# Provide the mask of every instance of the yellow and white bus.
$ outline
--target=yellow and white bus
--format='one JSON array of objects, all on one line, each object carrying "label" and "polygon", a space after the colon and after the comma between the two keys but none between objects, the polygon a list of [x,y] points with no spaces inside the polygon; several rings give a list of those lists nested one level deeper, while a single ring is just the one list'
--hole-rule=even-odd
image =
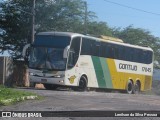
[{"label": "yellow and white bus", "polygon": [[123,43],[123,41],[119,39],[105,36],[101,36],[101,38],[88,36],[76,33],[62,32],[42,32],[37,34],[34,42],[31,46],[31,50],[29,58],[29,72],[30,82],[35,83],[43,83],[46,89],[55,89],[59,86],[67,86],[75,88],[82,91],[86,90],[88,88],[101,88],[110,89],[125,90],[129,93],[134,93],[136,92],[150,90],[152,84],[153,62],[153,50],[148,47],[144,47]]}]

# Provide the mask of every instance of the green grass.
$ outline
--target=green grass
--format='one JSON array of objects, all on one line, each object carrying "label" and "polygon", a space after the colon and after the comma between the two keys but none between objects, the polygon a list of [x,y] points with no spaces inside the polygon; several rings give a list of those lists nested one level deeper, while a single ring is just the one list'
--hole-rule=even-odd
[{"label": "green grass", "polygon": [[37,94],[21,91],[19,91],[12,88],[7,88],[3,86],[0,86],[0,106],[9,105],[22,101],[29,99],[39,99],[39,96],[35,95]]}]

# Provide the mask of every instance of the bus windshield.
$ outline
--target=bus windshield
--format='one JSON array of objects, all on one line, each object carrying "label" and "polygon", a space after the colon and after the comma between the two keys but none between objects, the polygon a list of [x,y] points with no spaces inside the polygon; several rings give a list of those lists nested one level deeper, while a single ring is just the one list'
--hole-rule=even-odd
[{"label": "bus windshield", "polygon": [[35,46],[43,46],[57,48],[64,48],[70,44],[70,42],[71,38],[66,36],[59,36],[45,35],[37,35],[35,40],[33,44]]},{"label": "bus windshield", "polygon": [[63,58],[63,53],[64,49],[53,48],[43,47],[33,47],[31,51],[29,66],[30,68],[37,69],[53,70],[65,70],[66,63],[66,59]]}]

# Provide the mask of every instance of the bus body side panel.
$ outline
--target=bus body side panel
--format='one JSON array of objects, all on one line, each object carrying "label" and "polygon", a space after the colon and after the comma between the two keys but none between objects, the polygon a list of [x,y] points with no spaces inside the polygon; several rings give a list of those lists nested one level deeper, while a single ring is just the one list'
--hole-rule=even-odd
[{"label": "bus body side panel", "polygon": [[75,66],[76,67],[71,68],[73,69],[66,70],[65,75],[65,84],[71,86],[78,86],[79,84],[80,77],[83,75],[86,75],[88,80],[88,87],[98,87],[98,85],[95,72],[91,57],[92,56],[84,55],[80,55],[78,61]]},{"label": "bus body side panel", "polygon": [[99,88],[103,88],[120,89],[125,90],[127,86],[128,82],[128,80],[132,80],[134,84],[135,84],[137,80],[139,80],[141,84],[141,91],[149,90],[151,89],[152,79],[153,64],[145,64],[130,62],[119,60],[98,57],[92,56],[92,60],[94,68],[97,80],[98,86]]},{"label": "bus body side panel", "polygon": [[[65,84],[71,86],[78,86],[79,84],[80,77],[84,74],[87,76],[88,82],[88,87],[100,88],[119,89],[125,90],[127,86],[128,81],[130,78],[133,82],[135,84],[137,80],[139,80],[141,84],[141,91],[149,90],[151,89],[152,81],[152,77],[153,65],[151,64],[145,64],[130,62],[125,61],[99,57],[86,55],[81,55],[75,67],[65,72]],[[151,69],[151,71],[147,71],[142,69],[144,68]],[[124,67],[127,65],[128,65],[128,67]]]},{"label": "bus body side panel", "polygon": [[99,88],[113,88],[112,81],[113,83],[111,76],[110,77],[110,72],[107,62],[106,64],[106,60],[107,59],[103,58],[92,56],[92,60],[94,68],[93,69],[95,72],[98,85]]},{"label": "bus body side panel", "polygon": [[113,89],[126,89],[128,81],[128,80],[132,80],[134,84],[135,84],[137,80],[139,80],[141,84],[141,91],[149,90],[151,89],[152,81],[153,68],[153,64],[146,64],[130,62],[126,61],[110,59],[107,59],[107,63],[109,67],[111,74],[112,81],[113,85]]}]

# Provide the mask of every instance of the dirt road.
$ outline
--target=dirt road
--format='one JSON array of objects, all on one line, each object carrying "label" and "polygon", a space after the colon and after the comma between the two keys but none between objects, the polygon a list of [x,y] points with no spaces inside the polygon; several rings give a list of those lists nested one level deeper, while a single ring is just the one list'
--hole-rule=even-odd
[{"label": "dirt road", "polygon": [[[54,91],[50,90],[36,89],[18,89],[21,90],[37,93],[39,95],[44,96],[44,99],[40,100],[31,100],[19,103],[15,105],[10,106],[0,107],[1,112],[2,111],[52,111],[75,111],[94,110],[121,111],[138,110],[136,111],[143,110],[156,110],[160,111],[160,96],[146,95],[139,94],[137,95],[133,94],[131,95],[127,94],[115,93],[95,92],[94,91],[86,92],[78,92],[63,90]],[[142,119],[149,120],[156,119],[158,120],[160,118],[148,118],[144,117],[138,118],[132,117],[134,118],[130,118],[130,119],[136,119],[134,120],[140,119],[144,120]],[[56,119],[76,120],[82,119],[80,118],[53,118]],[[129,119],[129,118],[107,118],[112,120],[115,119]],[[41,118],[46,120],[50,119],[54,119],[52,118]],[[89,120],[90,118],[82,118],[84,119]],[[105,118],[97,118],[100,119],[107,119]],[[96,118],[91,118],[93,119],[98,119]],[[8,119],[10,118],[6,118],[4,119]]]}]

